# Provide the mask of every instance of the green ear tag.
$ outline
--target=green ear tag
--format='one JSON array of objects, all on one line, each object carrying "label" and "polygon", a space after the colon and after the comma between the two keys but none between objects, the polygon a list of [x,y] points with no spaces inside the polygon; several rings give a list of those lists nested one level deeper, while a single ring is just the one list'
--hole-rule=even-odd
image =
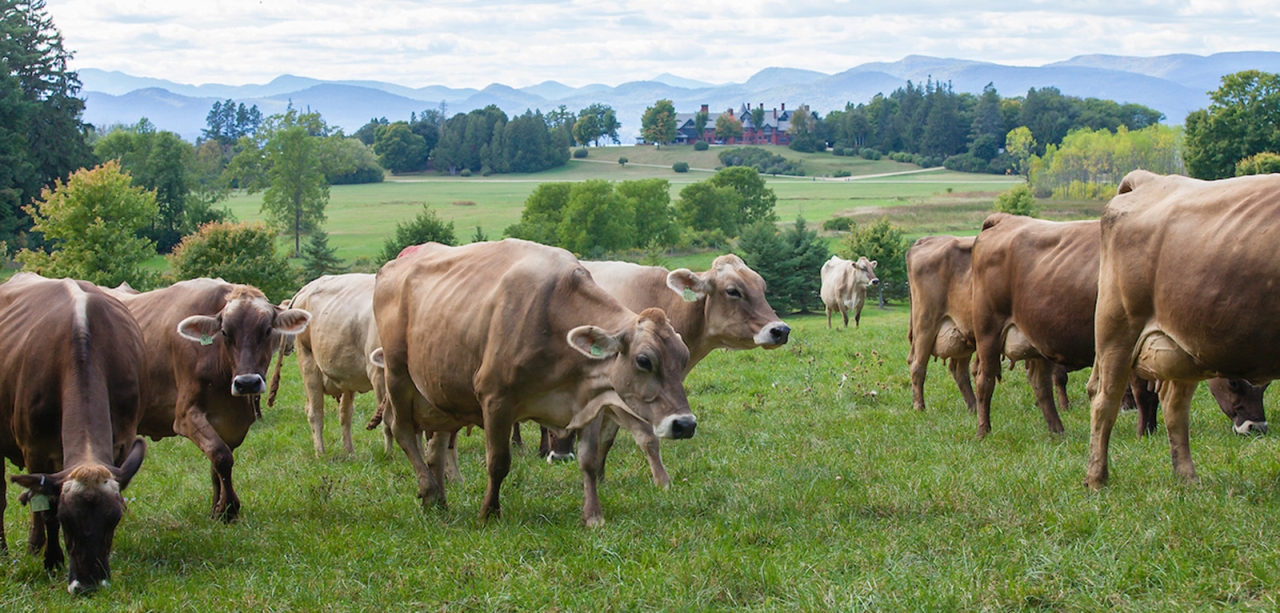
[{"label": "green ear tag", "polygon": [[690,288],[685,288],[682,293],[683,300],[687,302],[694,302],[698,299],[696,295]]},{"label": "green ear tag", "polygon": [[207,346],[212,344],[213,340],[211,336],[207,334],[202,334],[200,338],[200,344],[203,346]]},{"label": "green ear tag", "polygon": [[590,351],[591,355],[595,357],[600,357],[604,355],[603,349],[600,346],[592,344]]},{"label": "green ear tag", "polygon": [[42,494],[33,494],[29,500],[29,504],[33,512],[41,512],[50,510],[50,505],[48,497]]}]

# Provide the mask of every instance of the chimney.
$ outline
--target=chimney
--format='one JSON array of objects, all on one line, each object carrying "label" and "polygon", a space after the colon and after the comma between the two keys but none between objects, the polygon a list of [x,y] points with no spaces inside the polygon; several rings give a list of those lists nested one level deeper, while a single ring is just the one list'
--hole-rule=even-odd
[{"label": "chimney", "polygon": [[782,103],[781,104],[781,109],[785,114],[785,102],[784,102]]},{"label": "chimney", "polygon": [[773,112],[773,119],[776,120],[778,115],[778,110],[776,107],[772,110]]},{"label": "chimney", "polygon": [[732,108],[728,108],[727,111],[731,118],[734,117],[734,112]]},{"label": "chimney", "polygon": [[701,112],[706,113],[708,113],[709,108],[708,104],[702,104],[701,107]]},{"label": "chimney", "polygon": [[763,103],[760,103],[759,106],[759,108],[763,110],[764,106],[763,108]]}]

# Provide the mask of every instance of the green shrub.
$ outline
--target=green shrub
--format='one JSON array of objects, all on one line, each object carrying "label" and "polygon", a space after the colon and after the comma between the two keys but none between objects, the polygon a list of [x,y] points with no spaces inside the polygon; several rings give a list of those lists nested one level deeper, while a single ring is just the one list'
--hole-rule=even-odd
[{"label": "green shrub", "polygon": [[773,154],[763,148],[747,146],[730,149],[720,152],[718,156],[723,165],[730,167],[735,166],[748,166],[753,167],[762,174],[779,175],[804,176],[804,172],[800,162],[790,160],[780,155]]},{"label": "green shrub", "polygon": [[482,166],[481,175],[487,177],[493,174],[493,170],[489,166],[485,165],[486,166]]},{"label": "green shrub", "polygon": [[469,177],[473,174],[472,173],[470,169],[464,168],[459,173],[460,176],[465,177]]},{"label": "green shrub", "polygon": [[684,173],[688,172],[689,168],[688,163],[681,161],[673,164],[672,168],[674,172],[679,173]]},{"label": "green shrub", "polygon": [[847,157],[854,157],[858,155],[859,151],[853,148],[844,148],[844,155]]},{"label": "green shrub", "polygon": [[878,150],[871,148],[863,148],[858,152],[859,156],[865,159],[870,160],[878,160],[882,157]]},{"label": "green shrub", "polygon": [[832,148],[832,155],[842,157],[845,155],[845,149],[837,146]]},{"label": "green shrub", "polygon": [[204,224],[195,234],[186,236],[168,257],[172,275],[178,280],[206,277],[223,279],[231,283],[247,284],[259,288],[272,302],[278,302],[291,296],[300,285],[297,273],[283,254],[277,253],[275,244],[276,232],[259,222],[223,223]]},{"label": "green shrub", "polygon": [[838,216],[827,220],[822,225],[822,229],[829,231],[851,231],[855,224],[851,217]]},{"label": "green shrub", "polygon": [[386,240],[380,259],[382,263],[395,259],[405,247],[431,242],[435,242],[451,246],[458,245],[453,222],[444,223],[438,216],[433,209],[425,205],[414,219],[407,223],[400,222],[396,224],[394,236]]},{"label": "green shrub", "polygon": [[618,159],[618,163],[623,166],[627,164],[629,160],[625,156]]},{"label": "green shrub", "polygon": [[996,197],[994,204],[994,211],[1008,213],[1014,215],[1020,215],[1034,217],[1038,216],[1039,208],[1036,203],[1031,188],[1025,184],[1021,184]]},{"label": "green shrub", "polygon": [[1276,173],[1280,173],[1280,154],[1269,152],[1262,152],[1241,160],[1236,164],[1235,173],[1236,176]]},{"label": "green shrub", "polygon": [[847,170],[841,169],[833,172],[833,177],[840,178],[847,177],[851,176],[851,172]]},{"label": "green shrub", "polygon": [[588,149],[584,148],[578,148],[573,151],[573,157],[578,159],[587,158],[588,156]]},{"label": "green shrub", "polygon": [[699,141],[694,144],[694,151],[705,151],[709,149],[709,144],[704,141]]}]

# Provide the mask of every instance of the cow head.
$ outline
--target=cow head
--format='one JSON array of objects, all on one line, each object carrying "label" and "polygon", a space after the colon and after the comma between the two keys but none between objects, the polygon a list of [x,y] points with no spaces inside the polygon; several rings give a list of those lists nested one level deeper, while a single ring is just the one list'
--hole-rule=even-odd
[{"label": "cow head", "polygon": [[724,346],[739,349],[748,349],[759,346],[769,349],[776,348],[788,342],[790,327],[781,321],[765,297],[766,286],[762,277],[743,262],[738,256],[730,254],[717,257],[710,270],[700,274],[684,269],[672,270],[667,277],[667,286],[688,301],[705,300],[704,309],[707,335]]},{"label": "cow head", "polygon": [[266,390],[265,377],[272,356],[286,336],[297,335],[305,329],[312,316],[307,311],[299,309],[287,309],[271,304],[258,289],[248,286],[237,286],[228,298],[224,307],[216,316],[197,315],[186,318],[178,326],[179,334],[192,341],[207,345],[217,343],[223,356],[223,364],[229,364],[232,376],[231,391],[232,396],[250,396],[262,394]]},{"label": "cow head", "polygon": [[869,260],[865,257],[861,257],[855,262],[850,262],[853,268],[854,280],[854,284],[872,287],[878,286],[880,282],[874,271],[879,262],[873,260]]},{"label": "cow head", "polygon": [[49,505],[61,526],[68,559],[68,591],[73,594],[84,593],[106,585],[110,575],[109,559],[115,530],[125,510],[125,503],[121,494],[141,466],[145,455],[145,442],[137,438],[122,466],[118,468],[95,464],[85,464],[54,474],[29,474],[12,476],[12,482],[29,490],[19,497],[24,504],[37,495],[57,502]]},{"label": "cow head", "polygon": [[[656,434],[663,438],[691,438],[694,434],[697,418],[691,413],[683,385],[684,375],[690,354],[680,337],[670,325],[662,309],[650,308],[642,312],[633,325],[615,334],[595,326],[580,326],[570,331],[567,339],[572,347],[593,360],[612,360],[608,376],[614,390],[626,406],[616,408],[628,411],[653,426]],[[581,426],[571,423],[570,430]]]},{"label": "cow head", "polygon": [[1215,378],[1208,381],[1208,387],[1221,409],[1233,421],[1233,430],[1238,434],[1248,434],[1252,431],[1266,433],[1268,429],[1263,402],[1263,395],[1269,383],[1261,386],[1254,386],[1245,380],[1239,379]]}]

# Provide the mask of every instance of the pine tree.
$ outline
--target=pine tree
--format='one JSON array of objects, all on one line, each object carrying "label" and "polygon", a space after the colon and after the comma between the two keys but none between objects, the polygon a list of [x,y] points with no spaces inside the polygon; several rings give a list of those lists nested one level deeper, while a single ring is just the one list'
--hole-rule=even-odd
[{"label": "pine tree", "polygon": [[329,246],[327,232],[317,227],[312,233],[307,244],[302,251],[303,264],[302,273],[304,279],[308,282],[326,274],[338,274],[347,272],[349,267],[344,265],[344,261],[336,256],[336,248]]}]

